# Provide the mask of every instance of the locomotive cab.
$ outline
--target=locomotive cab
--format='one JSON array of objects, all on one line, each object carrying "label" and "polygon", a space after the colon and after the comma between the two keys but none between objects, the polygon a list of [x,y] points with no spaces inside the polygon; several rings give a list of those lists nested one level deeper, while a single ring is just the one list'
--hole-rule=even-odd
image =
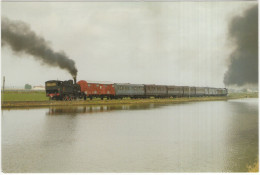
[{"label": "locomotive cab", "polygon": [[51,81],[47,81],[45,82],[46,96],[51,98],[51,99],[55,98],[60,95],[60,90],[62,83],[62,81],[54,80],[49,80]]}]

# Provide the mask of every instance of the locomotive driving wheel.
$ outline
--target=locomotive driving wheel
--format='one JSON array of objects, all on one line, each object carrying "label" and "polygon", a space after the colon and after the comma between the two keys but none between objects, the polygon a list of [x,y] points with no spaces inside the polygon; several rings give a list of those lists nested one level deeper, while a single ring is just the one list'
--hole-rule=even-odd
[{"label": "locomotive driving wheel", "polygon": [[63,101],[69,101],[69,96],[64,96],[63,99]]}]

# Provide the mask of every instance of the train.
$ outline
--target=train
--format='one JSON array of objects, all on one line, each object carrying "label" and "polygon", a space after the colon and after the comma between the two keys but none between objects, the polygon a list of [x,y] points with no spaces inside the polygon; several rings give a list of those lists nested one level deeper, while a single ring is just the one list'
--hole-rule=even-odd
[{"label": "train", "polygon": [[91,101],[94,98],[100,98],[102,101],[104,98],[109,99],[122,99],[126,97],[135,99],[138,98],[152,98],[150,97],[159,98],[166,98],[189,97],[217,96],[227,96],[228,92],[228,89],[224,88],[200,87],[180,86],[169,85],[143,84],[117,83],[107,82],[94,82],[82,80],[78,81],[78,83],[74,77],[74,80],[61,81],[57,80],[50,80],[45,82],[46,96],[51,100],[55,100],[70,101],[80,99],[86,100],[88,97]]}]

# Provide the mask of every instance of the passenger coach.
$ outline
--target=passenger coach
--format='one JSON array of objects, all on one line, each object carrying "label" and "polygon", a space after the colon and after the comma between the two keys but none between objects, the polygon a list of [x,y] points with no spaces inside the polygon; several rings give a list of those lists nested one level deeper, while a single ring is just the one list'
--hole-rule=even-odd
[{"label": "passenger coach", "polygon": [[76,78],[73,84],[73,80],[63,81],[53,80],[45,82],[46,92],[46,96],[50,97],[50,99],[57,100],[72,100],[84,98],[85,100],[88,98],[92,99],[95,97],[103,99],[104,98],[110,99],[127,97],[134,98],[148,98],[152,97],[156,98],[179,97],[190,97],[213,96],[225,96],[228,94],[228,90],[225,88],[198,87],[182,86],[172,86],[149,84],[138,84],[122,83],[102,82],[98,82],[81,80],[76,83]]}]

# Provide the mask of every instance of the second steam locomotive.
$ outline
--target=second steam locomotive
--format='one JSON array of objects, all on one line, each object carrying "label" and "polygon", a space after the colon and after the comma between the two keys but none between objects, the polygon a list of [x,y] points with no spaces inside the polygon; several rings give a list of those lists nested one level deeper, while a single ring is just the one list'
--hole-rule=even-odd
[{"label": "second steam locomotive", "polygon": [[91,82],[83,80],[76,82],[75,78],[74,83],[73,80],[64,81],[52,80],[45,82],[46,96],[53,100],[60,100],[69,101],[78,99],[82,99],[86,100],[88,98],[92,99],[95,97],[101,98],[103,101],[103,98],[111,99],[115,99],[127,97],[134,98],[148,98],[153,97],[157,98],[182,97],[188,97],[211,96],[225,96],[228,94],[228,90],[225,88],[198,87],[182,86],[176,86],[158,85],[152,84],[148,85],[144,84],[116,83],[102,82]]}]

